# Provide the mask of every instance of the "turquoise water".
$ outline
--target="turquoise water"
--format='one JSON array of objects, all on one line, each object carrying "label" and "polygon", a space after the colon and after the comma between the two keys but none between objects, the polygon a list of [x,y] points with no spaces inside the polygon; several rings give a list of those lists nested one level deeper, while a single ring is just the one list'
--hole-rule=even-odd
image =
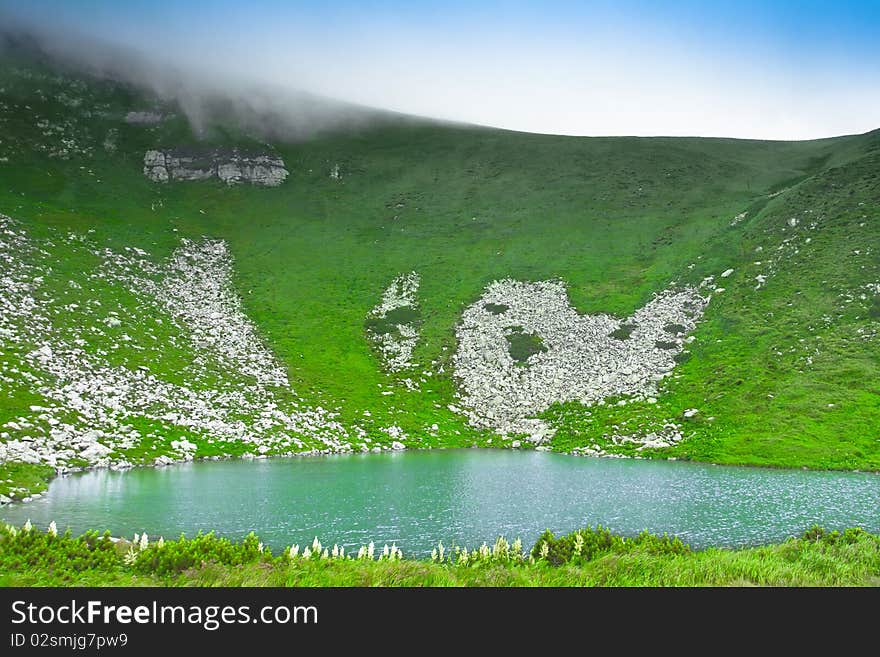
[{"label": "turquoise water", "polygon": [[425,554],[437,543],[477,546],[502,535],[530,546],[545,527],[559,533],[599,523],[628,536],[644,529],[678,535],[694,547],[747,545],[778,541],[819,523],[830,530],[856,526],[880,532],[880,476],[863,473],[840,473],[729,467],[679,462],[587,458],[527,451],[479,450],[436,450],[362,455],[190,463],[161,468],[141,468],[123,472],[98,470],[53,480],[44,498],[0,508],[0,517],[19,526],[28,519],[43,528],[52,520],[76,533],[93,528],[128,536],[138,532],[171,537],[214,529],[221,535],[240,539],[253,529],[270,547],[309,543],[317,535],[323,542],[355,547],[373,540],[378,544],[395,542],[408,554]]}]

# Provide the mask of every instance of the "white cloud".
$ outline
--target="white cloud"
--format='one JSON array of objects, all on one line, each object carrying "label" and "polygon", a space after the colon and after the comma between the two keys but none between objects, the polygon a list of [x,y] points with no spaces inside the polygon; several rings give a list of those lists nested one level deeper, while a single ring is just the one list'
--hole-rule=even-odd
[{"label": "white cloud", "polygon": [[585,135],[687,135],[782,139],[804,139],[867,131],[880,126],[880,65],[825,56],[819,44],[799,60],[775,44],[726,39],[711,42],[713,36],[640,25],[629,27],[613,22],[547,31],[544,27],[502,23],[492,28],[438,19],[437,24],[414,24],[411,17],[394,20],[381,17],[336,23],[266,21],[264,17],[232,27],[213,23],[194,30],[171,29],[157,44],[155,25],[126,26],[124,42],[151,57],[189,69],[236,94],[248,93],[240,80],[252,80],[401,112],[533,132]]}]

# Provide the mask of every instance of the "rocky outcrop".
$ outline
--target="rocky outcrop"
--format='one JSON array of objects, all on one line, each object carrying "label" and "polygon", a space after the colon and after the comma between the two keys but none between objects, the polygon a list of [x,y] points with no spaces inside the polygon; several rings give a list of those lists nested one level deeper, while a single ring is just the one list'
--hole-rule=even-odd
[{"label": "rocky outcrop", "polygon": [[202,151],[176,149],[163,151],[151,150],[146,152],[144,158],[144,174],[154,182],[205,180],[213,178],[218,178],[228,185],[244,183],[273,187],[282,184],[289,174],[282,159],[274,155],[266,154],[243,153],[237,149]]},{"label": "rocky outcrop", "polygon": [[130,124],[139,125],[156,125],[162,122],[166,117],[161,113],[153,111],[129,111],[125,117],[125,122]]}]

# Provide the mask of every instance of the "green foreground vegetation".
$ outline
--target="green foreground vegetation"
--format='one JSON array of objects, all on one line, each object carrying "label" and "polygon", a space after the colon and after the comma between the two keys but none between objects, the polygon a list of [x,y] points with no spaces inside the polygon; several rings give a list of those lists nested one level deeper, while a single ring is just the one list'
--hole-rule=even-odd
[{"label": "green foreground vegetation", "polygon": [[880,537],[857,528],[831,533],[817,527],[779,544],[757,547],[694,551],[676,538],[645,533],[627,539],[599,527],[583,529],[557,538],[547,531],[528,552],[516,540],[512,545],[503,539],[474,550],[436,548],[429,560],[405,559],[396,548],[365,546],[355,555],[340,554],[335,546],[293,546],[274,556],[253,534],[237,544],[211,534],[154,543],[138,536],[135,541],[111,541],[109,534],[88,533],[78,537],[27,527],[18,529],[7,526],[0,528],[0,585],[9,586],[668,586],[876,586],[880,585]]}]

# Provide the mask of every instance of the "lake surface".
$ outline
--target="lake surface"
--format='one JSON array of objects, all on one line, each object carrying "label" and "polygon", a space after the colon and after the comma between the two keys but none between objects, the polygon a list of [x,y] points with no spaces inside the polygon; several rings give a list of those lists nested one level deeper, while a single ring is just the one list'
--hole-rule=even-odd
[{"label": "lake surface", "polygon": [[109,529],[116,535],[132,536],[136,531],[169,538],[213,529],[229,538],[241,538],[253,529],[272,548],[309,543],[317,535],[324,544],[338,543],[349,548],[375,541],[379,545],[395,542],[409,555],[424,555],[441,539],[446,546],[454,544],[474,547],[503,535],[511,540],[520,537],[528,548],[545,528],[564,533],[583,526],[601,524],[627,536],[645,529],[677,535],[694,547],[747,545],[778,541],[818,523],[831,530],[855,526],[880,532],[880,476],[866,473],[840,473],[729,467],[679,462],[618,459],[596,459],[528,451],[488,450],[434,450],[360,455],[189,463],[161,468],[140,468],[123,472],[97,470],[53,480],[44,498],[0,508],[0,518],[19,526],[28,519],[43,529],[54,519],[61,530]]}]

